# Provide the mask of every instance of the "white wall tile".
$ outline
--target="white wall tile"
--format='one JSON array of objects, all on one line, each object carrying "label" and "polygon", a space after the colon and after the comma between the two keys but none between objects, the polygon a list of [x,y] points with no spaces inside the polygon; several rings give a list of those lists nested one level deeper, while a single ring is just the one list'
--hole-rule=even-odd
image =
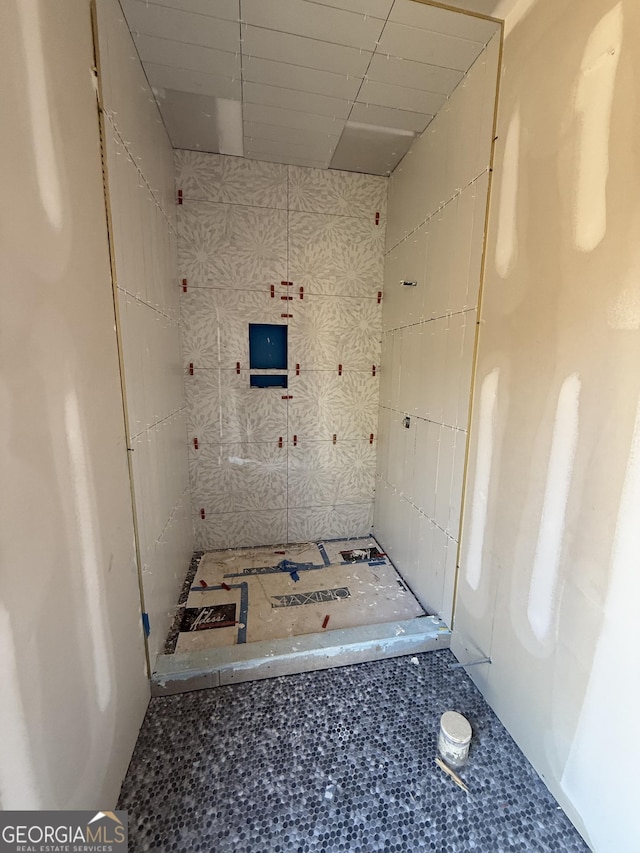
[{"label": "white wall tile", "polygon": [[[491,129],[497,65],[497,55],[494,43],[484,51],[422,136],[413,145],[390,178],[384,275],[383,338],[381,353],[380,450],[385,455],[379,464],[375,516],[377,533],[398,562],[415,578],[415,592],[424,604],[450,622],[455,571],[455,538],[458,534],[471,378],[476,330],[476,313],[484,238]],[[399,285],[402,280],[417,280],[415,289]],[[417,569],[414,554],[417,541],[422,543]],[[406,415],[412,419],[409,431],[401,426]]]},{"label": "white wall tile", "polygon": [[449,531],[451,494],[451,489],[453,473],[455,431],[447,427],[442,427],[440,434],[436,488],[435,522],[444,530]]},{"label": "white wall tile", "polygon": [[161,650],[193,547],[189,507],[186,415],[177,296],[173,160],[169,141],[117,1],[101,0],[97,3],[98,31],[106,133],[106,153],[121,346],[123,354],[126,401],[145,605],[152,628],[148,643],[151,660]]}]

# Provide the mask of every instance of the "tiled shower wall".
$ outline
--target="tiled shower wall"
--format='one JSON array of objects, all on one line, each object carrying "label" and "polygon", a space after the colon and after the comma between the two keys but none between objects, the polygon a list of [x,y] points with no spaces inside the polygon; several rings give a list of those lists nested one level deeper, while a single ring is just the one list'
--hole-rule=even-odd
[{"label": "tiled shower wall", "polygon": [[180,323],[178,297],[174,177],[171,147],[117,0],[98,0],[97,9],[106,138],[106,151],[119,321],[119,335],[124,367],[129,449],[132,463],[144,603],[151,631],[148,639],[151,661],[161,649],[193,548],[185,433],[186,416],[180,347]]},{"label": "tiled shower wall", "polygon": [[499,46],[498,35],[488,45],[436,118],[408,153],[390,178],[386,252],[385,259],[378,461],[375,524],[375,533],[424,606],[450,624],[453,604],[470,391],[483,246]]},{"label": "tiled shower wall", "polygon": [[[382,288],[387,178],[311,169],[218,155],[179,150],[176,154],[179,237],[179,274],[187,290],[181,293],[184,361],[187,391],[190,474],[197,547],[207,549],[302,541],[319,538],[366,535],[371,529],[375,478],[378,384],[382,308],[378,295]],[[288,388],[250,388],[248,323],[288,325]]]}]

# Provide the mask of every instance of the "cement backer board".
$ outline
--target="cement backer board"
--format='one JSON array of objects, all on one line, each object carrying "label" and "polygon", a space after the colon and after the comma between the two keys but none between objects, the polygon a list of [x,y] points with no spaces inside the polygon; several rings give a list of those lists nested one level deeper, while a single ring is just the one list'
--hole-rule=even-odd
[{"label": "cement backer board", "polygon": [[[322,630],[328,615],[327,627],[332,630],[421,617],[424,612],[386,557],[369,561],[343,564],[341,551],[355,548],[376,547],[375,539],[363,539],[270,548],[243,549],[205,554],[200,563],[185,606],[189,608],[236,603],[238,626],[179,633],[175,652],[181,653],[245,642],[249,643],[314,633]],[[289,571],[278,568],[287,559],[286,569],[297,569],[298,580],[294,581]],[[243,611],[243,585],[246,591],[248,606],[245,619]]]}]

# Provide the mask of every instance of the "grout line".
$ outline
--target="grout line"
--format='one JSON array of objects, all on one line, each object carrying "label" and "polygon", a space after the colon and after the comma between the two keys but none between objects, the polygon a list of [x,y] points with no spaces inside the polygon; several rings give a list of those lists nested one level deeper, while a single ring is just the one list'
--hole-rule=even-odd
[{"label": "grout line", "polygon": [[416,326],[425,325],[428,323],[443,320],[452,317],[459,316],[477,311],[477,306],[470,306],[472,307],[462,309],[458,311],[454,311],[433,317],[420,320],[414,323],[410,323],[403,326],[396,326],[382,330],[382,334],[391,334],[404,329],[415,328]]},{"label": "grout line", "polygon": [[[295,368],[288,368],[283,370],[272,368],[266,368],[264,369],[253,369],[256,375],[271,375],[271,373],[282,374],[295,375]],[[194,363],[194,371],[217,371],[235,373],[238,371],[235,367],[223,367],[219,365],[209,367],[205,366],[196,366]],[[333,373],[337,375],[335,364],[330,367],[324,368],[301,368],[300,373],[310,374],[321,373]],[[366,374],[374,378],[372,375],[371,367],[363,368],[351,368],[343,366],[343,375],[348,374]],[[241,375],[253,370],[250,367],[241,368]],[[276,387],[269,389],[261,389],[281,392],[281,388]],[[184,365],[182,369],[187,370],[189,365]],[[268,372],[263,374],[263,370]]]},{"label": "grout line", "polygon": [[467,433],[467,429],[462,427],[455,426],[439,421],[432,420],[432,419],[399,409],[396,409],[390,406],[385,406],[380,404],[379,408],[405,416],[430,423],[450,429],[457,432]]},{"label": "grout line", "polygon": [[[290,402],[287,398],[285,402],[286,410],[286,443],[285,447],[286,451],[286,476],[285,493],[286,517],[286,540],[289,541],[289,501],[290,451],[289,430]],[[286,280],[290,281],[290,244],[291,240],[290,221],[290,209],[291,171],[289,165],[286,166],[287,178],[287,199],[286,222]],[[289,332],[290,328],[289,317],[286,321],[287,327],[287,375],[289,370],[290,343]],[[288,395],[291,389],[288,388]]]},{"label": "grout line", "polygon": [[[189,282],[187,290],[201,290],[208,291],[240,294],[249,293],[258,293],[270,296],[270,291],[262,288],[233,288],[222,286],[193,285]],[[317,291],[307,291],[305,288],[305,297],[312,296],[316,298],[335,299],[347,299],[373,301],[377,301],[377,290],[375,295],[355,295],[331,293],[324,293]],[[181,284],[180,287],[180,292],[182,292]]]},{"label": "grout line", "polygon": [[139,432],[130,436],[130,441],[133,441],[151,430],[163,425],[167,421],[174,418],[182,412],[187,412],[187,407],[186,403],[184,405],[152,424],[147,426]]},{"label": "grout line", "polygon": [[396,249],[400,244],[404,242],[417,231],[445,209],[448,205],[455,201],[467,190],[479,181],[485,174],[490,173],[490,164],[474,178],[463,187],[459,189],[446,201],[441,203],[437,209],[431,213],[415,227],[394,244],[384,251],[385,256]]},{"label": "grout line", "polygon": [[[226,441],[217,441],[205,442],[208,447],[234,447],[238,445],[246,446],[250,445],[255,446],[272,446],[277,439],[272,439],[250,440]],[[370,440],[368,436],[360,438],[347,438],[339,440],[339,444],[346,445],[370,445]],[[319,444],[333,445],[332,439],[304,438],[298,440],[298,445],[301,446],[309,444]],[[189,453],[194,456],[201,451],[195,451],[189,448]],[[291,440],[287,443],[292,444]],[[374,436],[374,444],[376,440]]]},{"label": "grout line", "polygon": [[[279,207],[271,205],[263,205],[248,203],[225,201],[218,201],[205,198],[183,195],[183,208],[186,202],[197,204],[220,205],[235,207],[241,207],[259,210],[265,210],[278,211],[284,213],[305,214],[319,216],[332,217],[344,219],[354,219],[369,222],[372,215],[371,211],[363,215],[311,210],[289,209],[287,200],[287,207]],[[271,161],[256,161],[249,158],[241,158],[246,159],[250,162],[266,162],[271,163]],[[379,177],[388,180],[385,176],[366,175],[366,177]],[[380,215],[380,222],[386,221],[386,216]],[[198,151],[193,153],[208,154],[208,152]],[[281,165],[285,168],[289,168],[288,164],[276,164]],[[222,156],[227,157],[231,155],[216,155],[214,154],[210,156]],[[316,168],[314,167],[299,167],[302,168]],[[288,179],[287,181],[287,194],[288,192]],[[351,174],[360,174],[358,173],[348,173]]]},{"label": "grout line", "polygon": [[[231,510],[207,513],[207,521],[210,517],[219,516],[227,516],[243,514],[252,514],[264,512],[272,513],[279,512],[287,513],[289,511],[313,509],[328,510],[334,510],[340,507],[370,507],[373,503],[373,499],[357,502],[344,502],[333,504],[313,504],[301,506],[283,507],[267,509]],[[367,538],[364,536],[346,536],[344,537],[337,537],[338,541],[345,539],[356,539]],[[238,546],[243,548],[260,547],[262,546]],[[325,538],[321,541],[331,541],[331,538]],[[284,544],[302,544],[300,543],[281,543]],[[230,550],[222,548],[218,550]],[[269,543],[264,543],[268,546]]]},{"label": "grout line", "polygon": [[384,483],[387,487],[392,489],[395,493],[399,495],[409,504],[422,516],[427,519],[453,542],[458,544],[458,540],[449,532],[428,515],[414,503],[399,489],[393,484],[384,479],[381,475],[376,474],[376,480]]},{"label": "grout line", "polygon": [[[116,285],[117,289],[124,294],[154,311],[179,329],[182,325],[181,319],[177,319],[166,313],[157,306],[150,303],[140,297],[139,294],[135,294],[118,284]],[[178,317],[181,315],[178,309]]]}]

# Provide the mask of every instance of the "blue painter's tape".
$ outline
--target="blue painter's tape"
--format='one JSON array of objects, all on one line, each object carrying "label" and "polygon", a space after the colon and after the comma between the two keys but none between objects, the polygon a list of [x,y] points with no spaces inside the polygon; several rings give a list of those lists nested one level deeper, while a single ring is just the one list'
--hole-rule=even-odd
[{"label": "blue painter's tape", "polygon": [[374,566],[379,566],[388,564],[386,559],[377,559],[368,562],[368,565],[373,567]]},{"label": "blue painter's tape", "polygon": [[294,570],[290,572],[290,576],[291,578],[294,582],[298,582],[300,579],[298,572]]},{"label": "blue painter's tape", "polygon": [[147,638],[150,634],[150,623],[148,614],[144,611],[142,614],[142,620],[144,633]]},{"label": "blue painter's tape", "polygon": [[325,547],[321,542],[317,546],[319,550],[323,560],[325,566],[331,565],[331,562],[327,553]]},{"label": "blue painter's tape", "polygon": [[247,642],[247,626],[249,602],[248,589],[248,582],[244,582],[239,585],[241,592],[240,613],[239,617],[240,625],[238,631],[237,640],[238,644],[243,644]]},{"label": "blue painter's tape", "polygon": [[[254,568],[245,569],[241,572],[225,574],[223,578],[237,578],[250,577],[267,574],[276,574],[280,573],[284,570],[279,563],[277,566]],[[326,564],[318,565],[309,563],[307,564],[295,564],[297,571],[310,571],[324,569]],[[285,570],[290,572],[290,569]]]}]

